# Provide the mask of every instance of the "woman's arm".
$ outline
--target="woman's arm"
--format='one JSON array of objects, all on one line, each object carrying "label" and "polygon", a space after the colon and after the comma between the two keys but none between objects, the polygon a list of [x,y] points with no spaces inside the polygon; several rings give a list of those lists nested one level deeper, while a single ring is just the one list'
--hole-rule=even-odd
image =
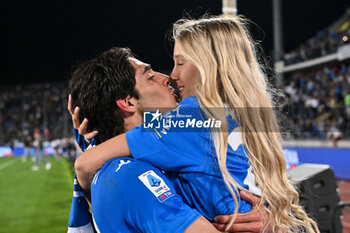
[{"label": "woman's arm", "polygon": [[75,169],[79,184],[84,190],[89,191],[91,182],[96,172],[108,161],[114,158],[123,157],[130,157],[131,155],[126,139],[126,134],[121,134],[104,142],[97,146],[86,151],[79,156],[75,163]]}]

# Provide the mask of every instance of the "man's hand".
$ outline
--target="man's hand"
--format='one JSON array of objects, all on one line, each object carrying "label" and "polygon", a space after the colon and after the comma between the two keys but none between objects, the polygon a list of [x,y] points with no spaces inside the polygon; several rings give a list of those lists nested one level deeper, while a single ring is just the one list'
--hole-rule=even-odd
[{"label": "man's hand", "polygon": [[90,140],[98,134],[98,131],[94,131],[89,133],[87,130],[88,120],[89,119],[85,118],[84,119],[82,123],[80,123],[79,118],[79,113],[80,109],[77,105],[73,112],[72,100],[71,95],[69,95],[68,102],[68,106],[67,108],[72,117],[73,127],[78,130],[79,134],[83,136],[86,140]]},{"label": "man's hand", "polygon": [[252,210],[248,213],[242,214],[238,214],[233,224],[230,228],[226,230],[227,225],[230,221],[233,215],[224,215],[218,216],[214,218],[214,225],[217,229],[221,231],[234,232],[267,232],[271,232],[271,230],[268,226],[269,222],[269,215],[265,210],[263,204],[258,208],[260,202],[260,198],[253,195],[247,194],[241,190],[240,193],[241,198],[247,201],[252,204]]}]

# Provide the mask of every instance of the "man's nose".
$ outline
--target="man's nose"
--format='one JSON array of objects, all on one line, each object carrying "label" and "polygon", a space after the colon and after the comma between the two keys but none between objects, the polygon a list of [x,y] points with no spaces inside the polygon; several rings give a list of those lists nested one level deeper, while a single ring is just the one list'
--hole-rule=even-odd
[{"label": "man's nose", "polygon": [[167,87],[170,80],[170,77],[164,74],[158,73],[157,73],[156,77],[156,81],[163,86],[166,86]]}]

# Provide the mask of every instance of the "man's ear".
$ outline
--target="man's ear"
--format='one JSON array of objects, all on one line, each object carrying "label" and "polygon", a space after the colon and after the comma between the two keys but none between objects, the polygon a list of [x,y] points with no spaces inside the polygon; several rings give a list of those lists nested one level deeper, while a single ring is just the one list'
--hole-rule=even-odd
[{"label": "man's ear", "polygon": [[129,113],[133,113],[137,111],[136,101],[138,101],[133,97],[129,97],[129,96],[127,97],[122,99],[116,100],[116,103],[119,109],[120,109],[124,112]]}]

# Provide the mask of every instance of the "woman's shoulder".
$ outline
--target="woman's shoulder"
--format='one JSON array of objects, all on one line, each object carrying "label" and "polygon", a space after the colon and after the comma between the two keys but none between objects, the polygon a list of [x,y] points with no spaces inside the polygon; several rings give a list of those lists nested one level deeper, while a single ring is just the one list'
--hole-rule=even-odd
[{"label": "woman's shoulder", "polygon": [[180,102],[176,109],[173,110],[167,114],[165,114],[166,116],[169,115],[175,115],[176,117],[195,118],[202,117],[201,115],[201,111],[197,98],[194,96],[190,96],[192,97],[187,97]]},{"label": "woman's shoulder", "polygon": [[[202,119],[204,117],[205,119],[205,114],[201,108],[200,107],[198,100],[196,96],[190,96],[182,100],[175,110],[171,111],[174,112],[179,112],[185,114],[185,113],[190,114],[191,114],[191,118],[198,118]],[[226,120],[227,120],[228,131],[229,133],[239,126],[236,120],[228,113]]]},{"label": "woman's shoulder", "polygon": [[181,101],[177,107],[173,110],[164,114],[163,116],[167,119],[172,119],[172,121],[182,121],[186,122],[190,119],[191,120],[195,119],[202,120],[203,116],[202,111],[199,105],[196,97],[187,97]]},{"label": "woman's shoulder", "polygon": [[198,101],[196,96],[191,96],[187,97],[180,102],[178,106],[179,107],[199,107]]}]

